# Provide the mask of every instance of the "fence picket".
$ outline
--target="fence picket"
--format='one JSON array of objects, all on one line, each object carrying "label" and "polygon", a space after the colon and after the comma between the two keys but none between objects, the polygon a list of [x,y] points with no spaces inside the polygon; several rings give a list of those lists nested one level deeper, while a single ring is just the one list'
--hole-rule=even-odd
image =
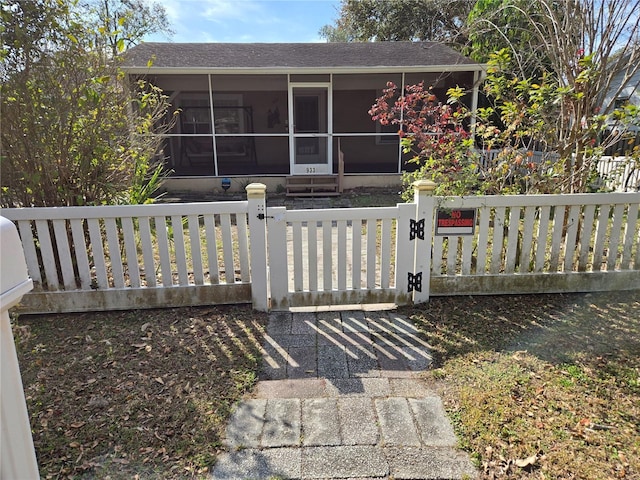
[{"label": "fence picket", "polygon": [[156,238],[158,245],[158,251],[160,258],[160,269],[163,286],[167,287],[169,286],[173,286],[173,274],[171,265],[171,261],[169,241],[169,230],[166,217],[157,217],[154,218],[154,222],[156,234]]},{"label": "fence picket", "polygon": [[520,217],[521,209],[518,207],[511,207],[509,210],[509,222],[508,224],[509,228],[507,238],[507,245],[505,267],[505,273],[515,273],[516,259],[518,255],[518,250],[520,226]]},{"label": "fence picket", "polygon": [[124,275],[121,255],[120,254],[120,242],[116,222],[114,218],[105,218],[104,220],[109,258],[109,263],[111,267],[111,275],[114,287],[117,288],[124,288]]},{"label": "fence picket", "polygon": [[461,273],[463,275],[470,275],[472,267],[473,243],[473,236],[469,235],[464,237],[463,238],[462,244]]},{"label": "fence picket", "polygon": [[499,274],[502,264],[502,258],[505,222],[505,215],[506,207],[496,207],[495,210],[493,220],[493,236],[492,251],[490,267],[490,274]]},{"label": "fence picket", "polygon": [[96,276],[97,287],[103,289],[108,289],[109,285],[103,245],[102,241],[102,237],[99,220],[91,217],[88,221],[88,225],[91,248],[92,258]]},{"label": "fence picket", "polygon": [[607,255],[607,270],[615,270],[618,257],[618,250],[624,214],[625,204],[616,204],[613,210],[613,215],[611,229],[609,236],[609,245]]},{"label": "fence picket", "polygon": [[200,236],[200,226],[199,217],[196,215],[190,215],[186,216],[188,224],[189,240],[192,263],[194,282],[197,285],[204,285],[204,273],[202,257],[202,246]]},{"label": "fence picket", "polygon": [[309,276],[308,283],[310,291],[317,291],[318,287],[318,262],[310,260],[317,258],[318,239],[317,228],[317,222],[313,221],[309,221],[307,226],[308,248],[308,256],[309,260],[308,262]]},{"label": "fence picket", "polygon": [[240,279],[242,283],[250,283],[249,253],[247,229],[247,216],[243,213],[236,213],[236,221],[237,231],[238,247],[240,267]]},{"label": "fence picket", "polygon": [[65,291],[75,289],[75,276],[72,263],[70,246],[68,240],[68,236],[66,222],[65,220],[58,219],[52,221],[55,240],[63,283]]},{"label": "fence picket", "polygon": [[235,282],[235,271],[233,253],[233,244],[230,214],[220,214],[220,227],[222,231],[223,262],[224,263],[225,279],[225,283],[230,284]]},{"label": "fence picket", "polygon": [[156,287],[157,283],[156,270],[153,252],[153,242],[151,234],[150,220],[147,216],[138,218],[140,240],[143,256],[144,274],[145,282],[147,287]]},{"label": "fence picket", "polygon": [[392,228],[392,221],[389,217],[382,220],[381,245],[380,268],[381,283],[380,284],[381,288],[385,289],[390,287],[390,279],[393,269],[391,262],[391,250],[392,240],[391,236]]},{"label": "fence picket", "polygon": [[600,205],[596,224],[595,235],[593,246],[593,265],[592,267],[594,271],[599,271],[603,270],[602,263],[605,245],[605,236],[609,220],[610,209],[610,205]]},{"label": "fence picket", "polygon": [[559,265],[563,234],[565,226],[564,222],[565,212],[566,211],[564,206],[555,206],[554,211],[552,227],[552,231],[551,250],[549,260],[549,272],[557,272]]},{"label": "fence picket", "polygon": [[209,268],[209,280],[211,285],[216,285],[220,283],[218,258],[217,249],[217,242],[215,220],[214,215],[205,215],[204,219],[206,242],[207,253]]},{"label": "fence picket", "polygon": [[85,241],[85,237],[82,220],[78,219],[71,219],[70,222],[71,231],[77,270],[80,280],[80,287],[84,290],[89,290],[91,287],[91,274],[87,255],[88,249]]},{"label": "fence picket", "polygon": [[[627,220],[625,224],[624,239],[624,244],[621,262],[620,270],[628,270],[632,268],[631,259],[634,233],[638,222],[639,204],[630,204],[627,214]],[[640,253],[636,252],[636,256],[640,256]]]},{"label": "fence picket", "polygon": [[578,244],[577,243],[577,237],[580,215],[580,211],[581,207],[578,205],[572,205],[569,210],[567,232],[566,232],[563,272],[569,272],[573,271],[574,261],[574,257],[576,254]]},{"label": "fence picket", "polygon": [[332,222],[329,220],[322,220],[322,240],[323,262],[322,277],[323,275],[323,290],[326,292],[331,291],[332,287],[332,257],[333,253],[332,248]]},{"label": "fence picket", "polygon": [[362,271],[362,250],[361,246],[362,238],[362,220],[358,219],[353,221],[352,226],[352,263],[353,261],[352,270],[352,289],[356,289],[358,290],[362,288],[362,279],[361,275]]},{"label": "fence picket", "polygon": [[178,285],[188,285],[188,272],[187,267],[183,223],[183,217],[180,215],[174,215],[170,217],[171,219],[171,227],[173,234],[174,256],[178,278]]},{"label": "fence picket", "polygon": [[374,219],[367,219],[366,224],[366,250],[366,288],[371,289],[376,288],[376,248],[377,226],[377,221]]},{"label": "fence picket", "polygon": [[303,291],[304,270],[303,263],[302,222],[294,222],[292,225],[293,253],[293,285],[294,291]]},{"label": "fence picket", "polygon": [[17,222],[24,251],[29,274],[33,281],[36,283],[42,284],[42,278],[35,246],[35,241],[33,237],[31,220],[21,220]]},{"label": "fence picket", "polygon": [[53,248],[49,230],[49,222],[45,220],[35,220],[37,237],[40,245],[40,250],[42,257],[45,276],[47,286],[54,290],[59,290],[60,287],[57,274],[57,270]]},{"label": "fence picket", "polygon": [[285,207],[272,207],[267,209],[267,227],[269,238],[269,244],[268,253],[271,276],[270,286],[271,290],[271,308],[281,309],[285,309],[289,307],[288,298],[288,281],[289,275],[287,265],[287,221],[284,219],[286,211]]},{"label": "fence picket", "polygon": [[542,272],[544,268],[547,244],[547,237],[549,229],[550,217],[550,208],[548,205],[544,205],[540,210],[536,250],[535,263],[535,272],[538,273]]},{"label": "fence picket", "polygon": [[413,204],[397,204],[398,212],[396,226],[396,244],[395,257],[396,261],[395,268],[395,286],[398,296],[405,302],[404,298],[408,293],[408,273],[412,271],[413,267],[413,258],[415,254],[415,249],[416,239],[411,240],[409,233],[410,229],[410,222],[415,214],[415,208]]},{"label": "fence picket", "polygon": [[460,237],[456,236],[449,236],[447,242],[447,268],[446,275],[456,275],[456,270],[458,255],[458,251],[459,241]]},{"label": "fence picket", "polygon": [[586,271],[589,257],[589,251],[591,244],[591,238],[594,231],[593,229],[594,225],[594,217],[596,209],[596,205],[590,204],[592,205],[586,205],[583,212],[582,231],[580,239],[580,248],[578,264],[578,271],[582,272]]},{"label": "fence picket", "polygon": [[127,269],[127,274],[130,286],[134,288],[138,288],[141,286],[140,279],[140,271],[135,240],[135,235],[132,218],[128,217],[123,217],[121,220],[122,231]]},{"label": "fence picket", "polygon": [[483,206],[478,209],[478,213],[480,217],[480,222],[477,247],[478,249],[476,270],[476,274],[481,275],[485,275],[487,268],[487,249],[489,232],[490,216],[490,207]]},{"label": "fence picket", "polygon": [[336,265],[337,273],[337,288],[341,291],[345,291],[347,287],[347,272],[348,268],[347,261],[347,224],[346,220],[339,220],[337,223],[337,261]]},{"label": "fence picket", "polygon": [[537,207],[527,206],[525,208],[524,221],[523,219],[522,242],[519,263],[519,273],[526,273],[533,270],[532,259],[532,248],[534,233],[535,216],[537,211]]},{"label": "fence picket", "polygon": [[444,241],[445,237],[441,236],[436,236],[433,238],[432,263],[432,267],[431,274],[438,276],[442,275],[443,254],[444,250]]}]

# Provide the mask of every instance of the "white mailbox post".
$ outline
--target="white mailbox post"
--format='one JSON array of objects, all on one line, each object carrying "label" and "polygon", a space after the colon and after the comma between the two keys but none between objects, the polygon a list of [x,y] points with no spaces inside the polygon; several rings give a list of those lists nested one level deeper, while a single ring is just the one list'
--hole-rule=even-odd
[{"label": "white mailbox post", "polygon": [[20,302],[22,296],[34,287],[27,273],[27,267],[21,242],[16,228],[10,220],[0,216],[0,329],[0,362],[0,479],[39,479],[39,474],[23,388],[8,310]]}]

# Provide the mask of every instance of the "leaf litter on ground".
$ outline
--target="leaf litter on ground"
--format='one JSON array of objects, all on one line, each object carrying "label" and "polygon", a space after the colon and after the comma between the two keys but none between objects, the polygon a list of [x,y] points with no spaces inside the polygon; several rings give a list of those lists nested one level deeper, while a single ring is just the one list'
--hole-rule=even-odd
[{"label": "leaf litter on ground", "polygon": [[[640,479],[640,295],[640,291],[585,294],[435,297],[427,304],[398,309],[416,323],[432,346],[437,368],[424,377],[442,395],[463,447],[473,455],[483,478],[611,478]],[[138,311],[22,316],[13,325],[41,474],[45,478],[205,478],[222,448],[222,435],[234,403],[250,392],[259,371],[260,348],[268,315],[243,307],[224,306]]]},{"label": "leaf litter on ground", "polygon": [[402,310],[419,326],[434,349],[438,368],[424,376],[442,396],[463,448],[470,452],[480,468],[482,478],[522,479],[531,478],[640,479],[640,314],[640,290],[607,293],[434,298],[426,307],[416,306]]}]

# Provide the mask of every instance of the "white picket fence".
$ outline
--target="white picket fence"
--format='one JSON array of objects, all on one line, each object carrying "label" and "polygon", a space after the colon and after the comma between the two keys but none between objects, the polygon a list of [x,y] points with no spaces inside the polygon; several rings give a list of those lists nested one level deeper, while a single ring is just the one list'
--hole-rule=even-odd
[{"label": "white picket fence", "polygon": [[[421,303],[431,295],[498,294],[640,289],[640,193],[455,197],[432,197],[432,183],[418,181],[414,203],[382,208],[295,210],[266,206],[264,185],[250,184],[247,201],[129,206],[4,209],[0,214],[17,223],[35,290],[22,299],[24,312],[81,311],[250,302],[260,310],[307,306],[370,303]],[[477,215],[472,235],[434,235],[438,210],[448,212],[470,209]]]},{"label": "white picket fence", "polygon": [[640,191],[640,167],[631,157],[602,157],[598,163],[597,169],[600,179],[608,189],[620,192],[635,192]]},{"label": "white picket fence", "polygon": [[25,253],[29,274],[34,282],[34,291],[23,300],[27,310],[37,312],[104,310],[127,308],[144,308],[212,303],[234,303],[251,301],[247,219],[247,202],[222,202],[125,206],[3,209],[0,213],[17,224]]},{"label": "white picket fence", "polygon": [[640,289],[640,223],[638,216],[640,193],[612,193],[605,194],[498,196],[443,198],[437,200],[437,207],[445,210],[471,208],[477,211],[476,231],[473,236],[434,236],[432,258],[431,295],[497,293],[529,293]]}]

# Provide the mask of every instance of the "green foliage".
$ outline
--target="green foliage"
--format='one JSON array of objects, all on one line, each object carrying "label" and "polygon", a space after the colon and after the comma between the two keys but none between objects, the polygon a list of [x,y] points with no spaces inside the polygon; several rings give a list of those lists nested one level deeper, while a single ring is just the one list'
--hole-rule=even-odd
[{"label": "green foliage", "polygon": [[334,25],[326,25],[320,31],[321,36],[331,42],[342,41],[407,41],[422,40],[456,42],[463,45],[465,41],[461,36],[461,29],[472,6],[472,2],[441,0],[342,0],[339,15]]},{"label": "green foliage", "polygon": [[[597,160],[605,149],[599,142],[612,117],[621,125],[638,124],[638,107],[624,106],[615,110],[612,115],[596,114],[584,117],[566,133],[563,115],[585,100],[585,95],[579,86],[587,83],[598,72],[589,56],[580,58],[581,70],[575,88],[562,86],[554,75],[545,73],[536,79],[518,77],[511,68],[513,62],[507,50],[503,49],[491,55],[488,65],[484,91],[493,104],[473,112],[460,102],[465,92],[461,88],[450,89],[445,103],[439,100],[422,84],[405,87],[402,91],[391,83],[369,112],[374,120],[397,125],[404,152],[413,154],[409,162],[417,165],[417,170],[403,175],[406,187],[419,178],[430,178],[438,184],[437,194],[460,195],[473,193],[486,194],[553,193],[592,191]],[[562,135],[572,137],[575,149],[565,148]],[[412,194],[411,188],[407,188],[404,197],[409,200]]]},{"label": "green foliage", "polygon": [[543,9],[541,3],[522,0],[477,0],[474,4],[467,18],[466,24],[469,40],[466,51],[473,59],[481,63],[489,62],[491,53],[504,49],[515,59],[518,65],[520,75],[529,76],[535,76],[540,73],[541,65],[548,65],[548,59],[530,23],[541,15]]},{"label": "green foliage", "polygon": [[161,153],[162,139],[158,134],[172,125],[166,118],[168,105],[166,97],[156,88],[142,80],[132,83],[118,67],[119,59],[106,56],[102,47],[110,33],[83,23],[83,11],[75,3],[49,0],[34,2],[14,2],[6,9],[2,9],[2,29],[9,34],[3,46],[2,96],[1,113],[3,121],[1,136],[2,144],[2,183],[1,206],[59,206],[116,203],[145,202],[157,187],[163,176],[161,164],[156,161]]}]

